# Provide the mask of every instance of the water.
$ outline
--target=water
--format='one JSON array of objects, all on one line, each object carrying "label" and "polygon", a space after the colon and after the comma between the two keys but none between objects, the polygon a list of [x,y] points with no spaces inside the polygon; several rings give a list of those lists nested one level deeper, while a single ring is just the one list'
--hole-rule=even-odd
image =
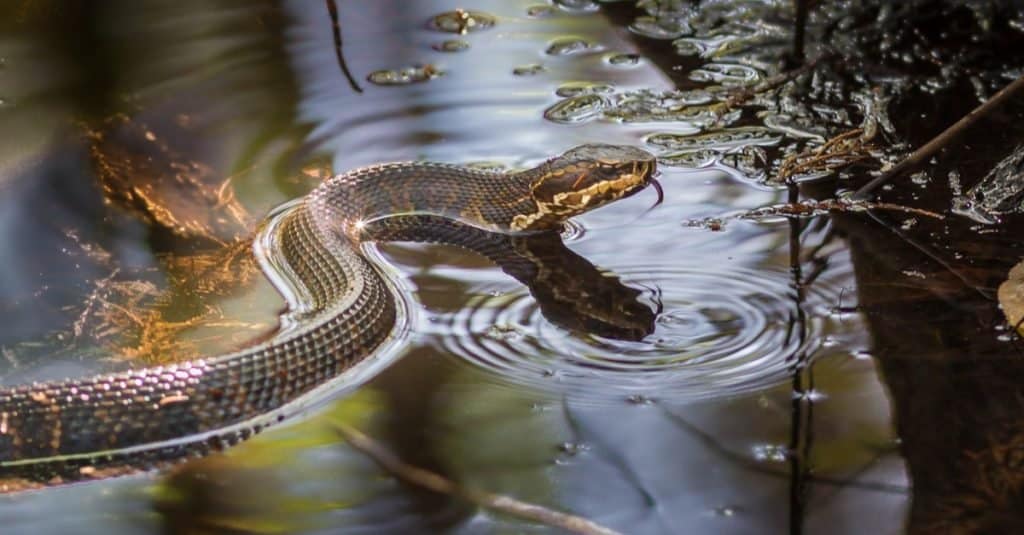
[{"label": "water", "polygon": [[[400,484],[336,435],[331,425],[345,422],[375,437],[409,463],[441,473],[463,484],[578,514],[627,533],[896,532],[950,526],[960,517],[1001,527],[1004,517],[970,507],[1015,476],[999,470],[999,444],[1016,445],[1022,371],[993,292],[1021,251],[1011,232],[953,218],[941,221],[902,212],[810,212],[798,218],[750,211],[786,203],[796,191],[771,180],[786,156],[823,142],[828,133],[851,128],[878,95],[831,99],[835,86],[816,86],[818,100],[763,99],[760,111],[725,107],[728,88],[751,86],[777,73],[770,58],[788,37],[775,2],[722,2],[694,12],[688,3],[646,2],[642,13],[627,3],[475,1],[461,12],[442,2],[339,2],[342,53],[352,79],[338,66],[329,9],[319,2],[196,2],[189,12],[123,4],[46,10],[18,9],[0,25],[0,119],[2,180],[0,305],[10,318],[0,335],[0,382],[6,385],[168,362],[227,350],[273,332],[284,302],[241,255],[229,253],[272,208],[309,190],[331,172],[384,161],[423,159],[508,169],[525,168],[578,144],[595,141],[643,146],[660,157],[665,203],[650,190],[579,218],[558,243],[521,242],[520,246],[571,270],[553,273],[556,289],[581,279],[597,280],[596,314],[607,302],[625,304],[607,323],[635,320],[641,330],[589,332],[483,258],[451,246],[391,243],[378,247],[410,297],[409,327],[399,353],[306,412],[237,447],[166,471],[17,494],[0,498],[4,528],[13,533],[291,532],[424,533],[546,533],[554,530]],[[928,108],[920,98],[901,98],[888,113],[916,147],[971,102]],[[944,177],[885,199],[944,212]],[[971,184],[987,173],[980,156],[947,159],[927,172]],[[1013,129],[988,132],[981,154],[995,153]],[[94,22],[75,39],[68,38],[69,19]],[[833,185],[810,181],[801,192],[810,197]],[[144,185],[118,197],[125,175]],[[100,58],[75,69],[86,49]],[[878,111],[873,120],[883,132],[889,117]]]}]

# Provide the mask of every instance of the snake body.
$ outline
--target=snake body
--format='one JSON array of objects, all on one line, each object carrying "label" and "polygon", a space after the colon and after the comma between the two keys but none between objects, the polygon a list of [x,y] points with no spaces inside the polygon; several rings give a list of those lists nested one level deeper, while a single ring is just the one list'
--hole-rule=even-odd
[{"label": "snake body", "polygon": [[639,148],[608,145],[584,145],[526,171],[501,173],[443,164],[415,162],[385,164],[358,169],[329,179],[263,228],[260,241],[272,243],[273,253],[260,258],[263,269],[281,289],[297,296],[280,331],[271,339],[229,354],[173,365],[74,380],[26,385],[0,390],[0,469],[19,472],[45,466],[79,467],[116,461],[132,463],[180,456],[244,439],[270,421],[283,418],[292,404],[375,352],[392,335],[398,312],[396,299],[380,269],[361,252],[360,242],[390,233],[397,234],[423,216],[444,218],[492,232],[521,233],[555,229],[567,218],[640,190],[653,180],[654,158]]}]

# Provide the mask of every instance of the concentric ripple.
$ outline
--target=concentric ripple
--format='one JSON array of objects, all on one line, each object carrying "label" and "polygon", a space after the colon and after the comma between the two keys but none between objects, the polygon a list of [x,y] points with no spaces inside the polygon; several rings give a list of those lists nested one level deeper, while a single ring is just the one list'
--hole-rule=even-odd
[{"label": "concentric ripple", "polygon": [[625,284],[643,290],[643,301],[660,310],[654,332],[639,341],[620,341],[565,330],[545,320],[536,301],[523,289],[497,283],[475,287],[473,296],[458,312],[435,318],[431,326],[443,348],[491,372],[500,380],[593,401],[652,400],[692,400],[728,397],[764,389],[789,380],[797,364],[813,355],[828,328],[841,295],[841,285],[819,278],[806,291],[799,309],[788,271],[669,266],[636,266],[617,273]]}]

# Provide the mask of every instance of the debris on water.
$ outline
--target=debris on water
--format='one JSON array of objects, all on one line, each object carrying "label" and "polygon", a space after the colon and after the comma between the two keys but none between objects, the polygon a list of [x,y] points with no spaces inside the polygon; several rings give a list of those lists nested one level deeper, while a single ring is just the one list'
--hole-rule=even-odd
[{"label": "debris on water", "polygon": [[[998,223],[1003,215],[1024,213],[1024,145],[1020,145],[1015,148],[975,185],[963,194],[954,197],[952,209],[955,213],[985,224]],[[950,180],[952,185],[953,179],[951,175]]]},{"label": "debris on water", "polygon": [[467,41],[458,39],[454,39],[441,42],[434,45],[433,48],[438,51],[445,52],[461,52],[469,49],[470,45]]},{"label": "debris on water", "polygon": [[505,341],[518,339],[522,337],[523,333],[516,327],[512,325],[492,325],[483,335],[494,340],[500,340]]},{"label": "debris on water", "polygon": [[528,64],[513,68],[513,74],[517,76],[530,76],[538,74],[547,70],[543,65],[539,64]]},{"label": "debris on water", "polygon": [[639,55],[630,53],[614,53],[606,56],[606,61],[611,65],[622,67],[637,66],[640,62],[641,58]]},{"label": "debris on water", "polygon": [[628,27],[631,31],[641,36],[656,39],[669,40],[678,38],[691,32],[691,28],[683,22],[671,19],[660,19],[656,17],[643,16],[638,18]]},{"label": "debris on water", "polygon": [[594,0],[553,0],[554,5],[566,11],[575,12],[588,12],[597,10],[599,7],[598,3]]},{"label": "debris on water", "polygon": [[997,293],[999,305],[1005,315],[1007,322],[1019,332],[1024,333],[1024,262],[1020,262],[1011,268],[1006,279],[999,287]]},{"label": "debris on water", "polygon": [[721,218],[709,217],[708,218],[698,219],[692,219],[684,221],[684,226],[694,228],[705,228],[714,232],[722,231],[725,227],[725,223]]},{"label": "debris on water", "polygon": [[612,93],[615,89],[613,85],[607,83],[593,82],[569,82],[559,86],[555,91],[555,94],[560,97],[573,97],[588,94],[603,94]]},{"label": "debris on water", "polygon": [[699,150],[678,152],[665,154],[658,157],[659,164],[671,167],[700,168],[710,166],[720,159],[721,152],[711,149],[701,149]]},{"label": "debris on water", "polygon": [[544,113],[544,117],[553,122],[567,124],[579,123],[591,120],[599,116],[608,104],[608,100],[598,95],[590,93],[562,100],[549,107]]},{"label": "debris on water", "polygon": [[432,19],[431,24],[434,29],[445,32],[463,34],[471,32],[483,30],[493,27],[496,22],[495,17],[486,13],[475,11],[468,11],[461,9],[456,10],[439,14]]},{"label": "debris on water", "polygon": [[392,70],[380,70],[372,72],[367,76],[367,80],[376,85],[387,86],[407,85],[417,83],[423,83],[443,75],[445,73],[431,64],[420,66],[416,66]]},{"label": "debris on water", "polygon": [[748,86],[756,84],[762,80],[764,76],[757,68],[739,64],[714,62],[703,65],[701,68],[690,71],[690,80],[701,82],[710,82],[720,84],[727,87]]},{"label": "debris on water", "polygon": [[527,15],[531,17],[538,18],[547,17],[553,15],[555,12],[555,8],[549,5],[535,5],[527,8]]},{"label": "debris on water", "polygon": [[597,48],[598,46],[583,38],[575,36],[559,37],[550,42],[545,51],[546,55],[561,56],[575,54]]},{"label": "debris on water", "polygon": [[769,146],[778,144],[782,136],[764,127],[750,126],[752,127],[738,127],[716,130],[697,135],[678,134],[665,132],[660,132],[649,135],[644,141],[648,144],[665,150],[680,151],[689,151],[701,149],[712,149],[723,152],[748,146],[760,145]]}]

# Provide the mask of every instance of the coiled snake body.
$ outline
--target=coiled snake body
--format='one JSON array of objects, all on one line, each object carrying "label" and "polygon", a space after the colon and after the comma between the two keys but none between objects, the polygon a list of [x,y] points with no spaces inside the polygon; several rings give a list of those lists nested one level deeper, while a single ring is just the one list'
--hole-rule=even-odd
[{"label": "coiled snake body", "polygon": [[565,219],[635,192],[651,182],[656,163],[651,155],[637,148],[607,145],[584,145],[526,171],[505,174],[432,163],[385,164],[352,171],[328,180],[263,230],[263,240],[274,243],[274,254],[260,259],[266,272],[301,298],[293,304],[286,327],[269,340],[234,353],[176,365],[60,382],[32,384],[0,390],[0,471],[20,474],[43,467],[44,472],[115,461],[135,464],[179,456],[242,439],[266,423],[268,414],[281,419],[290,404],[370,355],[391,336],[397,315],[396,300],[377,267],[360,252],[358,242],[412,224],[421,216],[441,217],[490,231],[512,233],[557,229]]}]

